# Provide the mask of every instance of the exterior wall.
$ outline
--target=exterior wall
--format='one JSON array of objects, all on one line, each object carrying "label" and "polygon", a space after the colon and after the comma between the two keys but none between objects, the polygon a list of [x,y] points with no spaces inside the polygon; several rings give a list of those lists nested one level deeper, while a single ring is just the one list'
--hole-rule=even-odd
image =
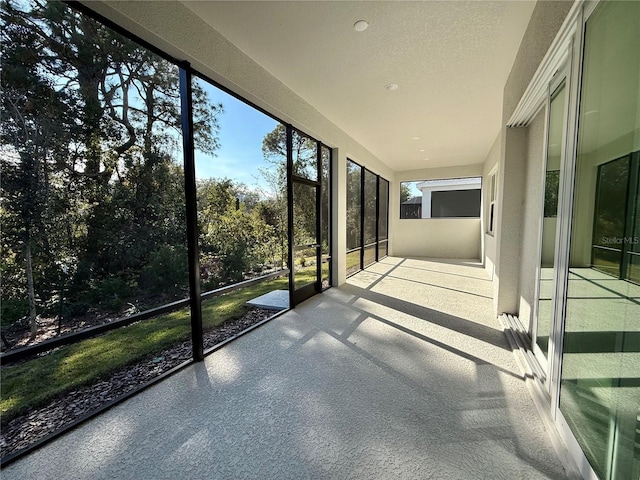
[{"label": "exterior wall", "polygon": [[392,182],[394,173],[379,159],[321,114],[313,107],[244,53],[181,3],[176,1],[152,2],[95,1],[83,0],[88,7],[180,61],[187,61],[198,71],[267,112],[313,136],[339,152],[333,171],[335,185],[338,189],[333,218],[333,231],[338,233],[334,243],[333,267],[335,284],[344,283],[345,255],[346,235],[345,225],[340,223],[346,212],[346,158],[348,157]]},{"label": "exterior wall", "polygon": [[[488,233],[490,216],[490,175],[499,164],[501,151],[501,133],[495,140],[483,165],[482,173],[483,183],[486,187],[483,191],[482,199],[483,203],[482,209],[483,213],[481,235],[482,233],[482,251],[481,255],[486,271],[490,278],[494,276],[496,253],[496,244],[494,234]],[[498,204],[496,201],[494,213],[497,219],[499,214],[498,209]],[[498,170],[496,179],[500,177],[500,173]]]},{"label": "exterior wall", "polygon": [[[501,156],[500,160],[497,197],[498,208],[496,240],[496,256],[494,282],[494,305],[495,313],[518,313],[519,303],[519,283],[521,275],[521,245],[524,222],[523,208],[525,199],[526,163],[528,139],[527,129],[517,128],[503,128],[501,139]],[[502,124],[506,125],[574,2],[539,1],[535,7],[504,90]]]},{"label": "exterior wall", "polygon": [[[479,259],[481,255],[481,219],[474,218],[438,219],[400,219],[400,183],[404,181],[412,181],[482,176],[482,164],[468,166],[446,167],[405,171],[397,173],[390,189],[390,255],[399,256],[449,258]],[[433,236],[436,231],[438,236]]]},{"label": "exterior wall", "polygon": [[423,257],[444,258],[479,259],[481,251],[480,236],[481,222],[479,218],[464,218],[446,219],[433,218],[429,219],[407,219],[399,221],[394,234],[395,240],[394,255],[402,257]]},{"label": "exterior wall", "polygon": [[544,194],[543,175],[545,155],[544,147],[545,141],[545,109],[541,109],[535,118],[528,126],[525,189],[525,199],[523,211],[523,227],[520,259],[521,263],[519,282],[519,319],[524,326],[530,325],[533,318],[534,307],[538,275],[540,240],[540,222],[542,215],[542,198]]}]

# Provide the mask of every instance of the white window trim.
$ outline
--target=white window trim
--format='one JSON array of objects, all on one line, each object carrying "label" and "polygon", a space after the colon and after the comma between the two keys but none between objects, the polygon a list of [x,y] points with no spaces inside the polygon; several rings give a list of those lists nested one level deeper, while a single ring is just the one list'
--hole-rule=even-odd
[{"label": "white window trim", "polygon": [[564,21],[561,27],[520,100],[507,124],[507,127],[518,127],[528,125],[533,119],[541,106],[545,101],[549,84],[556,73],[568,59],[572,48],[572,43],[575,37],[582,14],[582,9],[587,0],[576,0]]}]

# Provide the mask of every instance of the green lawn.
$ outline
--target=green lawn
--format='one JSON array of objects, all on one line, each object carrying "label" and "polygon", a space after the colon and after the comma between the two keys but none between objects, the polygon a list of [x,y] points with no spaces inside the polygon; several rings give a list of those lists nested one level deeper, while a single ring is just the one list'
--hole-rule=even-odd
[{"label": "green lawn", "polygon": [[361,252],[359,250],[348,253],[346,256],[346,271],[348,275],[360,269],[360,258]]},{"label": "green lawn", "polygon": [[[153,352],[158,352],[190,338],[190,317],[189,308],[113,330],[103,335],[63,347],[47,355],[13,366],[4,367],[0,373],[1,390],[0,401],[0,415],[7,421],[28,409],[43,405],[58,395],[97,381]],[[205,330],[241,316],[247,311],[246,301],[273,290],[288,288],[288,278],[279,278],[208,300],[202,303],[203,321]]]}]

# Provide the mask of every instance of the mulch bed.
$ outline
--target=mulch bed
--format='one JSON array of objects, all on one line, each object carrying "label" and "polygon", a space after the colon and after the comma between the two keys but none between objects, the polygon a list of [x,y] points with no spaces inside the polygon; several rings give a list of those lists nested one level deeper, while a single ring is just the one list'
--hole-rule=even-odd
[{"label": "mulch bed", "polygon": [[[146,357],[136,363],[116,372],[109,378],[74,390],[56,398],[43,407],[32,410],[7,422],[2,421],[0,437],[0,452],[3,457],[22,449],[70,423],[82,416],[131,391],[143,384],[193,357],[191,341],[186,341],[166,350]],[[254,308],[238,319],[228,322],[204,333],[204,346],[205,350],[214,346],[273,315],[273,311]]]}]

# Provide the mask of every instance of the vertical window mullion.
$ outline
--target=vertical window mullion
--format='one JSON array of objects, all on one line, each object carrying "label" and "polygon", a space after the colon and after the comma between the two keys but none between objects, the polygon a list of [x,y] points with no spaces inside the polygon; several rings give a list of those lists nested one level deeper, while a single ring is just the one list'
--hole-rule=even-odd
[{"label": "vertical window mullion", "polygon": [[291,307],[295,305],[293,296],[295,287],[294,282],[294,256],[293,252],[294,240],[293,195],[293,135],[292,126],[288,124],[286,127],[286,145],[287,153],[286,174],[287,196],[287,214],[288,236],[288,254],[289,280],[290,303]]},{"label": "vertical window mullion", "polygon": [[360,166],[360,220],[360,270],[364,269],[364,254],[365,242],[364,244],[365,234],[364,230],[365,226],[364,224],[365,220],[365,181],[364,168]]},{"label": "vertical window mullion", "polygon": [[200,273],[198,239],[197,210],[197,197],[195,167],[194,141],[193,132],[192,75],[189,63],[184,63],[180,67],[181,122],[183,141],[186,217],[190,296],[192,345],[194,361],[199,361],[203,359],[203,332],[201,302]]},{"label": "vertical window mullion", "polygon": [[379,219],[380,213],[380,177],[378,174],[376,177],[376,216],[375,239],[375,260],[379,262],[379,244],[380,240],[379,236],[380,218]]}]

